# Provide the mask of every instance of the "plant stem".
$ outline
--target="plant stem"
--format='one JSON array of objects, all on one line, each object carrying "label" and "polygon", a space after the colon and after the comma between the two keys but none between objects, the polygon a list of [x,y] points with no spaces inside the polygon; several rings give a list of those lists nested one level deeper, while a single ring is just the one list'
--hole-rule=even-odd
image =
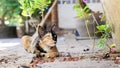
[{"label": "plant stem", "polygon": [[91,14],[93,18],[93,19],[97,25],[99,25],[93,13],[91,13]]},{"label": "plant stem", "polygon": [[92,39],[92,38],[89,31],[88,24],[86,22],[85,24],[88,35],[90,39],[91,41]]}]

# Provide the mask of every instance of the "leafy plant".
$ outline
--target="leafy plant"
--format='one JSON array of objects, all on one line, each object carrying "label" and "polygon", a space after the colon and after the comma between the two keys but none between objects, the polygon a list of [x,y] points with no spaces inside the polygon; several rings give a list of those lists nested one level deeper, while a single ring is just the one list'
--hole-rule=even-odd
[{"label": "leafy plant", "polygon": [[77,17],[84,19],[87,32],[90,39],[92,39],[90,35],[89,29],[87,23],[89,23],[89,18],[91,15],[92,11],[91,10],[86,3],[82,0],[78,0],[79,2],[79,3],[74,5],[73,8],[73,9],[77,11]]},{"label": "leafy plant", "polygon": [[20,0],[19,3],[21,4],[22,14],[24,16],[32,18],[32,15],[37,11],[35,10],[39,10],[39,14],[41,15],[41,13],[43,17],[43,15],[46,7],[47,7],[51,4],[51,0]]},{"label": "leafy plant", "polygon": [[[77,11],[77,15],[79,18],[83,18],[85,21],[86,22],[87,22],[88,24],[89,20],[90,19],[86,18],[91,16],[98,26],[94,27],[98,29],[97,30],[95,33],[101,33],[102,34],[101,37],[98,42],[97,45],[98,46],[103,48],[107,46],[110,48],[108,42],[109,41],[111,41],[109,39],[111,35],[112,29],[111,27],[106,20],[106,18],[105,14],[100,15],[100,18],[98,15],[98,17],[100,20],[100,22],[106,21],[107,22],[103,25],[99,25],[97,20],[94,15],[94,12],[90,9],[86,3],[87,0],[78,0],[79,2],[79,4],[75,4],[73,8],[73,9]],[[90,38],[91,38],[88,30],[87,25],[86,26],[87,32]]]},{"label": "leafy plant", "polygon": [[112,29],[108,23],[104,24],[106,25],[101,25],[97,26],[98,31],[95,32],[98,33],[102,33],[102,35],[100,39],[101,40],[99,40],[97,45],[101,47],[103,47],[107,45],[108,45],[107,42],[110,37],[110,35],[112,31]]},{"label": "leafy plant", "polygon": [[[101,33],[102,34],[101,37],[98,42],[97,46],[102,47],[102,48],[106,46],[106,45],[110,48],[108,45],[110,45],[106,43],[108,42],[110,37],[111,37],[112,28],[109,24],[107,20],[104,25],[100,25],[96,26],[97,30],[95,33],[98,34],[96,33]],[[99,16],[101,18],[100,21],[105,21],[106,19],[106,18],[105,14],[103,14]]]},{"label": "leafy plant", "polygon": [[77,11],[77,16],[81,18],[86,18],[86,17],[91,15],[91,13],[89,13],[90,11],[88,6],[86,5],[85,7],[81,8],[80,9],[80,4],[75,4],[73,8],[73,9]]}]

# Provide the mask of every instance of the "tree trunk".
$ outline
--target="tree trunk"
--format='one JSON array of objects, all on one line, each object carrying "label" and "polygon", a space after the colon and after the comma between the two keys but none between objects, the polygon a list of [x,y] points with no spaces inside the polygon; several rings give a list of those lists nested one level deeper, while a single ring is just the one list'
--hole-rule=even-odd
[{"label": "tree trunk", "polygon": [[0,26],[4,27],[5,26],[4,22],[4,18],[0,18]]},{"label": "tree trunk", "polygon": [[57,30],[59,26],[58,25],[58,4],[56,3],[51,13],[51,20],[52,24],[56,24],[56,25]]},{"label": "tree trunk", "polygon": [[7,9],[6,12],[5,10],[3,14],[0,18],[0,26],[4,27],[5,25],[5,17],[8,12]]},{"label": "tree trunk", "polygon": [[120,4],[120,1],[118,0],[101,0],[103,7],[107,17],[107,19],[112,27],[113,30],[112,35],[115,42],[117,46],[116,47],[119,52],[120,52],[120,6],[119,8]]}]

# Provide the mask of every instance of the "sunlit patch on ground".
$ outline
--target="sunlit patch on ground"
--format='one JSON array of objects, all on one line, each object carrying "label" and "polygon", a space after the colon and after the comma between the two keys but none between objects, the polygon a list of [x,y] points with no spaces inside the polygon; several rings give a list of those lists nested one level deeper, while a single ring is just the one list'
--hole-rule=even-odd
[{"label": "sunlit patch on ground", "polygon": [[0,42],[0,50],[3,50],[8,48],[11,47],[19,45],[21,43],[18,42],[14,43],[16,42],[12,42],[6,43],[8,42],[4,43]]},{"label": "sunlit patch on ground", "polygon": [[7,39],[0,39],[0,50],[11,49],[9,48],[14,47],[21,44],[21,40],[20,42],[21,39],[17,38],[9,38]]}]

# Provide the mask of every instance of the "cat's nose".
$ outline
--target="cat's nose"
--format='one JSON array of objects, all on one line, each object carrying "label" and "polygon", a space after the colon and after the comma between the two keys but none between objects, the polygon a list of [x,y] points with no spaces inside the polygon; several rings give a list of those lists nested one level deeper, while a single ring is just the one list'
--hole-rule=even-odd
[{"label": "cat's nose", "polygon": [[52,39],[50,40],[49,41],[49,42],[54,43],[56,42]]}]

